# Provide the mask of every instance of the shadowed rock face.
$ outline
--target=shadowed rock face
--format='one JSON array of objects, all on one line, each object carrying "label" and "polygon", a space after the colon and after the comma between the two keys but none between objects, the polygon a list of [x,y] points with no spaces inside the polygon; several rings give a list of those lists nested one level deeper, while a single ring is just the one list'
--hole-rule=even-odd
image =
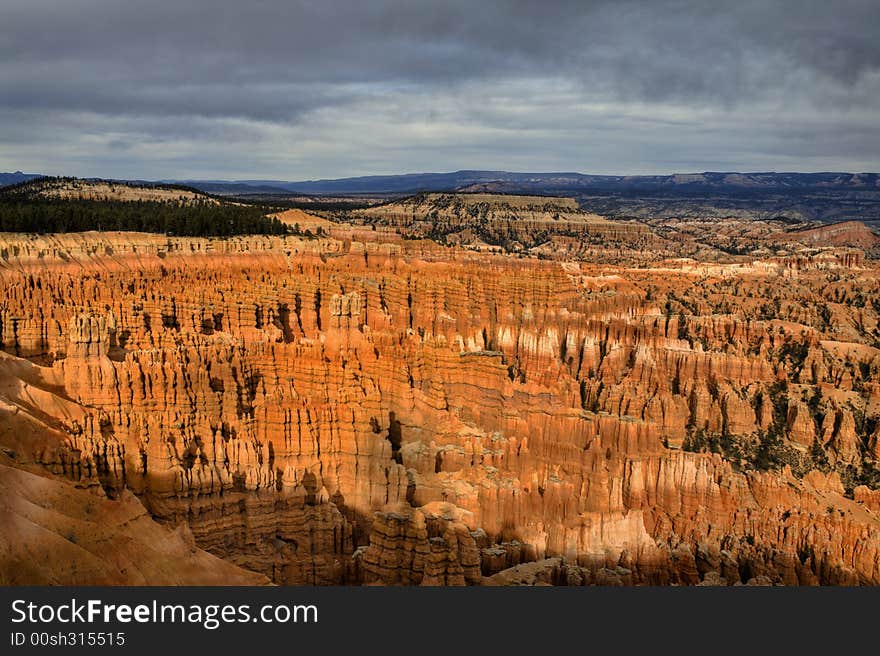
[{"label": "shadowed rock face", "polygon": [[[22,494],[7,481],[23,472],[114,504],[141,504],[153,517],[244,574],[246,569],[280,584],[457,584],[880,583],[880,521],[877,498],[880,270],[851,250],[726,264],[674,261],[639,267],[517,258],[443,247],[428,242],[361,240],[363,227],[340,228],[332,239],[252,238],[213,240],[101,233],[46,237],[4,236],[1,301],[0,442],[5,449],[3,479],[12,496]],[[16,544],[4,544],[6,563],[18,554]],[[30,432],[13,428],[26,419]]]}]

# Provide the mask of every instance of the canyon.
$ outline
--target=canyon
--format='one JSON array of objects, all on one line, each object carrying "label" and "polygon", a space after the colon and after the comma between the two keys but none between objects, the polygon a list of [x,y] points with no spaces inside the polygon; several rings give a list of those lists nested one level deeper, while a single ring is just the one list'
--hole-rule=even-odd
[{"label": "canyon", "polygon": [[346,585],[736,585],[880,585],[880,267],[867,254],[877,237],[861,224],[797,232],[779,221],[614,221],[582,210],[570,201],[540,197],[438,194],[372,207],[335,219],[292,210],[276,215],[309,235],[208,238],[125,232],[0,234],[0,482],[5,531],[0,550],[0,582]]}]

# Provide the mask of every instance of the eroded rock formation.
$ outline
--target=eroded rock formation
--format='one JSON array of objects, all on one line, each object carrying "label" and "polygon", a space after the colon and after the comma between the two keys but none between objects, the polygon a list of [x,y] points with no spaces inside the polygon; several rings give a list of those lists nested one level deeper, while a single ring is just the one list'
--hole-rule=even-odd
[{"label": "eroded rock formation", "polygon": [[510,196],[490,194],[425,194],[360,211],[356,215],[368,224],[394,228],[408,238],[431,237],[448,244],[487,247],[495,245],[514,251],[533,248],[552,238],[573,238],[579,242],[602,243],[606,248],[610,242],[642,243],[651,233],[643,224],[610,221],[601,216],[580,210],[574,199],[537,196]]},{"label": "eroded rock formation", "polygon": [[666,262],[651,268],[494,255],[418,241],[363,239],[342,227],[330,238],[259,237],[216,240],[112,234],[6,238],[2,248],[3,397],[12,412],[28,412],[54,437],[39,448],[6,430],[2,437],[11,469],[27,459],[52,474],[52,481],[103,496],[103,504],[140,504],[160,523],[191,533],[195,546],[231,564],[282,584],[673,583],[880,584],[880,518],[877,508],[880,273],[872,263],[829,254],[820,264],[775,257],[743,263]]}]

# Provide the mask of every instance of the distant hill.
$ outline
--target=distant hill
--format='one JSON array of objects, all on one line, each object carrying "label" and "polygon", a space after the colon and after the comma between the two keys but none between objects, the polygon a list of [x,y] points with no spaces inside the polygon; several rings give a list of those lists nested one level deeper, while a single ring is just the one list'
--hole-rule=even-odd
[{"label": "distant hill", "polygon": [[257,195],[288,195],[291,190],[278,186],[274,186],[241,182],[213,181],[195,181],[185,180],[175,181],[169,180],[164,182],[183,184],[200,190],[207,193],[221,195],[238,195],[242,196]]},{"label": "distant hill", "polygon": [[136,181],[43,177],[19,183],[15,186],[9,185],[3,194],[8,196],[65,200],[94,201],[132,201],[184,203],[201,202],[216,204],[220,202],[201,190],[181,185],[146,183]]},{"label": "distant hill", "polygon": [[70,178],[42,177],[3,187],[0,191],[0,232],[33,233],[59,233],[93,231],[128,231],[161,233],[178,236],[228,236],[242,234],[291,234],[293,230],[276,218],[267,216],[269,208],[217,199],[197,190],[179,185]]},{"label": "distant hill", "polygon": [[448,245],[461,245],[477,249],[497,247],[509,251],[523,251],[545,245],[555,238],[571,238],[583,244],[629,244],[647,237],[650,231],[643,225],[635,223],[615,222],[579,209],[574,199],[542,196],[479,194],[426,193],[353,212],[353,219],[369,225],[391,228],[406,238],[429,238]]},{"label": "distant hill", "polygon": [[22,173],[20,170],[12,173],[8,173],[0,172],[0,187],[17,184],[41,177],[43,177],[39,174],[34,174]]},{"label": "distant hill", "polygon": [[392,175],[301,181],[259,180],[236,180],[232,181],[210,180],[170,180],[166,182],[180,182],[212,193],[267,193],[333,195],[370,194],[404,194],[425,191],[451,191],[465,185],[498,179],[499,176],[520,174],[505,174],[504,172],[461,171],[453,173],[427,173]]},{"label": "distant hill", "polygon": [[464,170],[448,173],[428,173],[375,176],[293,182],[274,180],[237,180],[232,182],[187,180],[185,184],[213,193],[245,197],[249,195],[283,196],[293,194],[340,197],[351,196],[390,198],[425,192],[454,192],[502,194],[525,194],[574,197],[584,209],[613,218],[633,219],[664,218],[724,218],[729,217],[833,222],[861,219],[871,225],[880,224],[880,177],[877,173],[713,172],[683,174],[626,176],[592,175],[573,172],[529,173],[498,171]]},{"label": "distant hill", "polygon": [[216,191],[220,188],[274,190],[305,194],[414,193],[425,191],[468,191],[492,193],[515,193],[538,192],[549,195],[562,191],[567,192],[599,191],[668,190],[684,191],[829,189],[880,192],[880,176],[875,173],[791,173],[759,172],[755,173],[717,172],[647,176],[622,176],[594,175],[571,172],[523,173],[500,171],[463,170],[449,173],[426,173],[354,177],[350,178],[298,181],[263,180],[207,181],[191,180],[177,181],[200,189]]},{"label": "distant hill", "polygon": [[788,239],[812,246],[840,246],[860,248],[869,251],[880,247],[880,238],[859,221],[847,221],[825,226],[790,231],[785,235]]}]

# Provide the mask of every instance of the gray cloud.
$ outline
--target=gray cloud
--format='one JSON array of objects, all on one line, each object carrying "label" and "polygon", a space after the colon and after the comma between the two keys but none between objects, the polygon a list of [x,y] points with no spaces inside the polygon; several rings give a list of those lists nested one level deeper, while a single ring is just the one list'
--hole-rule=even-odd
[{"label": "gray cloud", "polygon": [[110,0],[5,0],[0,35],[0,167],[76,174],[157,177],[245,176],[291,178],[458,168],[559,169],[604,172],[666,171],[711,168],[880,169],[880,140],[872,118],[880,104],[880,5],[876,2],[741,2],[725,8],[696,0],[641,2],[384,2],[352,3],[256,0],[246,3],[169,0],[125,4]]}]

